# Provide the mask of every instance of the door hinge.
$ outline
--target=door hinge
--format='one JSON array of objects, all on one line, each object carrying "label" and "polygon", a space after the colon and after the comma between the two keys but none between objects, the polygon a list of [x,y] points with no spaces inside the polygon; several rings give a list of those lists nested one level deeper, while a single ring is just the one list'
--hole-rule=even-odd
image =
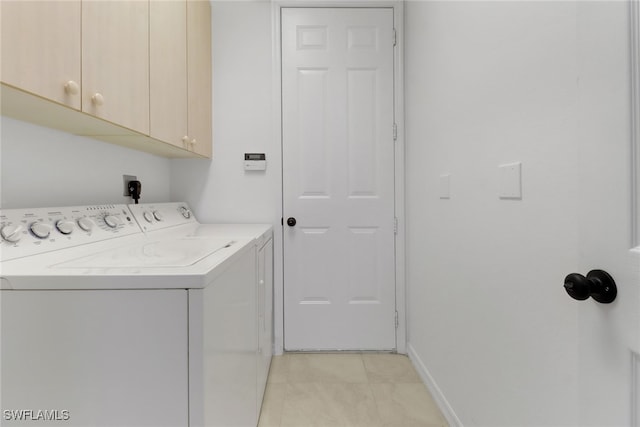
[{"label": "door hinge", "polygon": [[397,329],[399,326],[399,315],[397,309],[395,312],[395,328]]},{"label": "door hinge", "polygon": [[393,46],[396,46],[397,42],[397,32],[395,28],[393,30]]},{"label": "door hinge", "polygon": [[397,235],[398,231],[398,221],[397,217],[394,217],[394,235]]},{"label": "door hinge", "polygon": [[393,140],[396,141],[397,139],[397,125],[395,122],[393,125]]}]

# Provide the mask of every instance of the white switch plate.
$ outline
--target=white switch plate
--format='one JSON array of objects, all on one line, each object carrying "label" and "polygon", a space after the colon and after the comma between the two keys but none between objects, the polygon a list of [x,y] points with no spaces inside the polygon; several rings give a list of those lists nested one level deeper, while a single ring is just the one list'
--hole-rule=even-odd
[{"label": "white switch plate", "polygon": [[450,174],[444,174],[446,175],[441,175],[439,178],[439,195],[440,199],[450,199]]},{"label": "white switch plate", "polygon": [[499,165],[500,187],[499,197],[502,199],[522,199],[521,162],[516,162],[514,163]]}]

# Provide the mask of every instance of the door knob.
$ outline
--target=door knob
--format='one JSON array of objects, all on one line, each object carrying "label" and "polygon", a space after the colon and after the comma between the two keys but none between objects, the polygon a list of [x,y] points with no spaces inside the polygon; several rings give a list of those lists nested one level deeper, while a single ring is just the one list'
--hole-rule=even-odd
[{"label": "door knob", "polygon": [[295,218],[293,217],[289,217],[287,220],[287,225],[291,227],[295,226],[297,222]]},{"label": "door knob", "polygon": [[617,288],[614,279],[606,272],[602,270],[593,270],[588,273],[586,277],[578,273],[571,273],[565,277],[564,286],[567,293],[573,298],[577,300],[585,300],[591,297],[598,302],[605,304],[613,302],[617,295]]}]

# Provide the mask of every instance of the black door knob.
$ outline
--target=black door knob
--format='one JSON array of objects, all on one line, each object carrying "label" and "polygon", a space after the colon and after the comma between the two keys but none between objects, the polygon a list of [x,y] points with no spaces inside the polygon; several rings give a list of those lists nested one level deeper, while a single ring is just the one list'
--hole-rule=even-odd
[{"label": "black door knob", "polygon": [[577,300],[585,300],[591,297],[598,302],[606,304],[614,301],[617,295],[617,288],[614,279],[606,272],[602,270],[593,270],[588,273],[586,277],[577,273],[571,273],[565,277],[564,286],[567,293],[573,298]]},{"label": "black door knob", "polygon": [[295,226],[297,222],[295,218],[293,217],[289,217],[287,220],[287,225],[291,227]]}]

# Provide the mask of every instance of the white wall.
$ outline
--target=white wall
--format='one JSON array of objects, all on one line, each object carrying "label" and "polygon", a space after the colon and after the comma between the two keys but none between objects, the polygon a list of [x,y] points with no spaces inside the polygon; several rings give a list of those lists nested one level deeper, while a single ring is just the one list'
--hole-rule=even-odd
[{"label": "white wall", "polygon": [[[280,142],[274,138],[273,126],[272,27],[271,5],[269,1],[212,1],[213,97],[213,161],[171,160],[171,200],[186,201],[192,206],[200,222],[250,222],[271,223],[274,227],[274,287],[276,348],[282,346],[282,301],[282,251],[280,218],[281,214],[281,153]],[[258,152],[267,154],[267,170],[263,172],[242,170],[245,152]]]},{"label": "white wall", "polygon": [[[173,160],[171,196],[173,200],[185,200],[190,203],[202,222],[271,222],[280,219],[280,144],[272,136],[272,103],[271,6],[269,2],[239,1],[212,1],[213,96],[213,161]],[[243,170],[244,152],[266,152],[268,166],[265,172]]]},{"label": "white wall", "polygon": [[[566,295],[562,286],[564,275],[578,270],[577,201],[576,121],[577,81],[576,3],[568,2],[433,2],[409,1],[406,5],[406,99],[409,344],[415,358],[425,366],[453,413],[452,420],[468,426],[529,426],[578,425],[577,304]],[[498,196],[498,164],[522,161],[523,200],[501,200]],[[451,200],[438,199],[438,176],[451,173]]]},{"label": "white wall", "polygon": [[123,196],[124,185],[122,175],[135,175],[142,183],[142,202],[169,201],[170,160],[88,138],[38,126],[1,116],[0,155],[1,168],[0,177],[0,208],[12,208],[80,205],[111,203],[132,203],[131,198]]}]

